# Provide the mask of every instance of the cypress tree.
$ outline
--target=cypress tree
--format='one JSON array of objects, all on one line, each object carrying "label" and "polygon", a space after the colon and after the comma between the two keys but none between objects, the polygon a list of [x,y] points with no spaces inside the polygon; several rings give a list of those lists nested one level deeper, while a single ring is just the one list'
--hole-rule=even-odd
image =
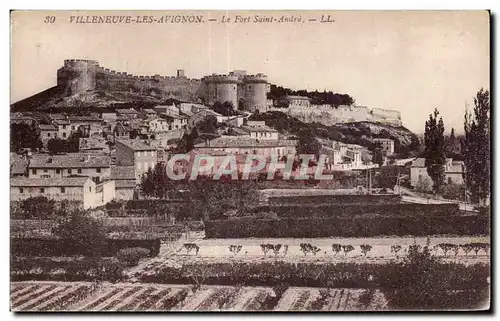
[{"label": "cypress tree", "polygon": [[424,137],[425,147],[425,165],[427,168],[427,172],[433,183],[433,189],[434,193],[438,193],[445,180],[445,168],[444,166],[446,161],[444,137],[444,126],[442,118],[440,116],[438,121],[439,111],[435,109],[434,113],[430,115],[428,120],[425,125],[425,133]]},{"label": "cypress tree", "polygon": [[489,91],[481,88],[474,99],[474,107],[472,112],[466,110],[464,122],[465,139],[462,143],[462,151],[464,158],[465,171],[464,176],[469,194],[473,203],[477,203],[484,204],[490,194],[490,98]]}]

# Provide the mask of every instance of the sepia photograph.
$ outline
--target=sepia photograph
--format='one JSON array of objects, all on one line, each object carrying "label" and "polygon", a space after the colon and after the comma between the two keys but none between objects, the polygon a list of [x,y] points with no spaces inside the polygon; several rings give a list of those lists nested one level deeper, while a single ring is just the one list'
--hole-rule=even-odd
[{"label": "sepia photograph", "polygon": [[491,13],[487,10],[398,11],[234,10],[93,10],[11,10],[10,15],[10,312],[312,312],[491,311],[491,194],[490,45]]}]

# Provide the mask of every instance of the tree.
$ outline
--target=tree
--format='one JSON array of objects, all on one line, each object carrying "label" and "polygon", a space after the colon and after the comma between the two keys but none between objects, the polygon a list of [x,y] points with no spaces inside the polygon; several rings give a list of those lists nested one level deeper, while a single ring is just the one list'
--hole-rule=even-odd
[{"label": "tree", "polygon": [[197,127],[200,133],[209,134],[217,134],[217,127],[218,122],[216,117],[212,115],[209,115],[199,122],[196,127]]},{"label": "tree", "polygon": [[446,137],[445,142],[446,140],[445,146],[446,156],[448,157],[452,157],[456,156],[459,152],[457,146],[459,142],[459,141],[455,136],[455,132],[453,127],[452,126],[450,133],[450,135]]},{"label": "tree", "polygon": [[428,246],[410,245],[408,251],[408,255],[404,258],[402,262],[395,263],[391,263],[386,272],[380,278],[379,282],[384,285],[386,295],[390,305],[395,307],[412,309],[439,308],[447,303],[450,295],[449,291],[452,277],[447,269],[441,267],[442,263],[440,259],[432,255]]},{"label": "tree", "polygon": [[384,156],[382,152],[381,148],[376,148],[374,151],[373,158],[372,162],[379,165],[380,167],[383,166],[384,162]]},{"label": "tree", "polygon": [[34,150],[42,148],[43,144],[40,137],[40,131],[37,124],[35,122],[30,125],[23,123],[10,123],[10,147],[12,151],[17,152],[21,151],[24,148],[28,148]]},{"label": "tree", "polygon": [[20,208],[22,210],[24,218],[29,219],[49,219],[53,217],[55,212],[56,207],[55,205],[55,201],[47,198],[43,196],[39,196],[37,197],[31,197],[22,201]]},{"label": "tree", "polygon": [[67,141],[63,139],[57,138],[51,138],[47,143],[47,148],[50,154],[59,154],[68,152],[68,150]]},{"label": "tree", "polygon": [[223,116],[232,116],[236,114],[237,114],[234,109],[232,102],[227,101],[223,103],[217,102],[214,103],[213,107],[212,107],[214,111],[222,115]]},{"label": "tree", "polygon": [[378,186],[378,187],[383,188],[394,188],[394,187],[397,183],[399,171],[400,170],[398,166],[387,166],[380,168],[377,178]]},{"label": "tree", "polygon": [[168,177],[166,167],[164,164],[157,163],[154,168],[149,168],[147,172],[142,175],[141,179],[140,188],[142,193],[147,196],[162,199],[168,198],[168,193],[174,188],[175,182]]},{"label": "tree", "polygon": [[433,189],[434,193],[438,193],[445,179],[444,168],[446,160],[444,141],[444,126],[442,118],[441,116],[438,121],[439,112],[436,108],[433,114],[429,115],[429,120],[426,121],[424,138],[425,146],[425,165],[429,176],[433,182]]},{"label": "tree", "polygon": [[333,245],[332,243],[332,250],[335,254],[336,255],[342,250],[342,246],[343,245],[334,243]]},{"label": "tree", "polygon": [[365,257],[366,257],[367,253],[372,250],[372,246],[367,244],[362,244],[364,245],[360,245],[361,250]]},{"label": "tree", "polygon": [[474,108],[472,112],[466,110],[464,124],[465,138],[462,145],[462,152],[464,156],[465,171],[464,176],[472,202],[484,205],[490,194],[490,98],[489,91],[481,88],[474,99]]},{"label": "tree", "polygon": [[132,139],[136,139],[139,135],[139,131],[136,129],[132,129],[129,133],[129,138]]},{"label": "tree", "polygon": [[344,255],[346,255],[350,252],[354,250],[354,247],[351,245],[343,245],[342,248],[344,252]]},{"label": "tree", "polygon": [[60,238],[63,243],[72,250],[71,252],[94,257],[100,257],[106,241],[106,235],[104,225],[90,217],[84,212],[80,210],[75,210],[60,218],[57,226],[53,229],[53,233]]},{"label": "tree", "polygon": [[317,140],[311,128],[307,127],[299,131],[298,135],[297,152],[300,154],[305,154],[318,156],[321,148],[321,144]]}]

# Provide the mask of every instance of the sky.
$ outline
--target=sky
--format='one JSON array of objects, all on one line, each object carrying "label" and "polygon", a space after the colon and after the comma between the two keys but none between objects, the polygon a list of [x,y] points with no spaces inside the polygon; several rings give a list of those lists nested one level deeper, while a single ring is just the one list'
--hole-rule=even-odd
[{"label": "sky", "polygon": [[[327,90],[351,95],[357,104],[373,108],[395,109],[401,112],[403,125],[417,133],[423,132],[426,120],[436,107],[441,112],[447,132],[453,127],[457,133],[463,132],[463,117],[466,104],[472,107],[475,94],[482,87],[489,90],[490,74],[490,51],[489,16],[487,11],[231,11],[134,12],[130,11],[85,12],[55,11],[14,11],[11,16],[11,103],[56,85],[56,72],[65,59],[87,59],[98,60],[101,66],[138,75],[175,75],[177,69],[184,69],[186,76],[195,78],[214,73],[226,73],[232,70],[247,70],[248,74],[265,73],[271,83],[294,89]],[[190,15],[202,15],[205,22],[200,24],[165,23],[91,24],[70,23],[70,16],[107,15],[153,16],[157,19],[172,14]],[[291,17],[292,15],[305,21],[298,23],[253,23],[256,17]],[[234,22],[237,15],[250,18],[250,22]],[[336,22],[320,23],[321,15],[329,17]],[[44,23],[46,16],[55,16],[54,23]],[[227,23],[220,22],[222,16],[230,17],[232,21]],[[212,23],[207,19],[218,19]]]}]

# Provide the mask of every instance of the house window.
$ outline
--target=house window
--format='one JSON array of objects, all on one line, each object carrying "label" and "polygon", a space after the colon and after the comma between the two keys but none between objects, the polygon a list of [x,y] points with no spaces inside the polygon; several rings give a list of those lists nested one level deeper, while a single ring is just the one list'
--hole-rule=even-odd
[{"label": "house window", "polygon": [[66,133],[63,133],[63,138],[66,138]]},{"label": "house window", "polygon": [[66,129],[66,125],[61,126],[64,128],[62,129]]},{"label": "house window", "polygon": [[51,137],[51,134],[49,133],[47,133],[47,137]]},{"label": "house window", "polygon": [[71,127],[72,130],[75,130],[75,126],[73,124]]},{"label": "house window", "polygon": [[72,169],[68,169],[68,174],[72,174]]},{"label": "house window", "polygon": [[46,173],[49,171],[47,169],[43,169],[43,172]]},{"label": "house window", "polygon": [[44,188],[40,188],[40,193],[44,193],[45,191],[45,189]]},{"label": "house window", "polygon": [[92,190],[91,186],[89,186],[89,192],[93,191]]},{"label": "house window", "polygon": [[32,169],[33,176],[34,175],[38,174],[37,173],[37,170],[36,169]]},{"label": "house window", "polygon": [[56,174],[60,174],[60,169],[56,169]]},{"label": "house window", "polygon": [[24,189],[23,188],[19,188],[19,192],[22,193],[24,192]]},{"label": "house window", "polygon": [[81,171],[83,170],[79,169],[77,170],[78,174],[81,174],[83,172]]},{"label": "house window", "polygon": [[65,187],[61,187],[61,193],[65,193]]},{"label": "house window", "polygon": [[97,173],[101,173],[101,168],[97,168],[96,171]]}]

